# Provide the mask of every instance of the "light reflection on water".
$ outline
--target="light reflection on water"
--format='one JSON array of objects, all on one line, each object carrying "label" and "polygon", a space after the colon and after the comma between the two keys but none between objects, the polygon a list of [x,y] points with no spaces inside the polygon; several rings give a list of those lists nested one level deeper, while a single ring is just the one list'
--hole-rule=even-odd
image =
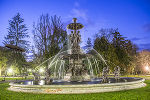
[{"label": "light reflection on water", "polygon": [[45,85],[45,81],[44,80],[40,80],[39,83],[39,85]]},{"label": "light reflection on water", "polygon": [[[57,80],[53,80],[52,84],[50,85],[66,85],[81,84],[101,84],[102,82],[102,78],[94,78],[96,79],[92,79],[91,81],[83,81],[79,82],[73,81],[68,82],[68,81]],[[137,78],[131,77],[132,78],[128,77],[122,77],[124,78],[120,78],[119,81],[115,81],[115,79],[114,78],[110,78],[108,83],[112,83],[125,82],[130,82],[138,80],[142,79],[141,78]],[[15,83],[26,85],[45,85],[45,80],[41,80],[36,82],[34,81],[27,81],[17,82]]]},{"label": "light reflection on water", "polygon": [[28,80],[27,85],[33,85],[33,81],[29,81]]}]

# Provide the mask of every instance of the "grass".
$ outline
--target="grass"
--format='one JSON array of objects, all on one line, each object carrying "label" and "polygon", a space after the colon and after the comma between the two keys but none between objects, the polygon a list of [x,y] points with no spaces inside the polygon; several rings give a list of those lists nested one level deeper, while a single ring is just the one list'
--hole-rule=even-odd
[{"label": "grass", "polygon": [[[5,80],[25,80],[25,78],[23,77],[5,77]],[[0,77],[0,81],[4,80],[3,79],[3,77]],[[32,79],[32,77],[28,77],[27,79]]]},{"label": "grass", "polygon": [[125,75],[120,77],[139,77],[146,78],[150,78],[150,76],[148,75]]},{"label": "grass", "polygon": [[0,100],[150,100],[150,80],[146,80],[145,82],[147,85],[147,86],[142,88],[130,90],[114,92],[101,93],[85,94],[59,94],[61,95],[57,94],[35,94],[29,93],[15,92],[9,91],[6,89],[10,86],[9,85],[8,83],[1,83],[0,86]]}]

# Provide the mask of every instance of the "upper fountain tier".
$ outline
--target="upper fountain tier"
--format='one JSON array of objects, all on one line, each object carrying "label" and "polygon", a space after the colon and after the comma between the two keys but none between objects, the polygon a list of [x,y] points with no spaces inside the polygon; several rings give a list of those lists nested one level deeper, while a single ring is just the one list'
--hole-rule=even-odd
[{"label": "upper fountain tier", "polygon": [[77,18],[73,18],[73,22],[75,22],[68,25],[67,26],[68,29],[75,30],[75,31],[83,28],[85,26],[81,25],[83,24],[77,23],[76,24]]},{"label": "upper fountain tier", "polygon": [[75,22],[68,25],[67,24],[67,28],[73,30],[72,32],[71,30],[71,33],[69,37],[69,42],[70,40],[71,45],[69,46],[71,50],[71,54],[81,54],[81,49],[79,43],[80,45],[81,39],[81,35],[78,33],[81,32],[77,30],[84,28],[83,27],[83,25],[79,23],[76,23],[77,19],[78,18],[73,18],[73,22]]}]

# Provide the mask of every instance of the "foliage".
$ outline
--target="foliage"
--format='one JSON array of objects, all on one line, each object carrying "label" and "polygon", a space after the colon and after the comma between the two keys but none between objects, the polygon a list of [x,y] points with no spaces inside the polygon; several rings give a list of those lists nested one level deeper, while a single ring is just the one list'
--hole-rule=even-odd
[{"label": "foliage", "polygon": [[8,49],[8,50],[5,51],[5,56],[7,59],[7,69],[8,69],[12,67],[13,67],[14,72],[17,74],[18,72],[18,74],[22,74],[26,71],[22,69],[26,69],[26,66],[23,66],[27,63],[25,57],[21,54],[23,53],[15,52],[14,52]]},{"label": "foliage", "polygon": [[148,72],[147,71],[146,69],[145,71],[145,66],[150,66],[150,61],[149,63],[150,59],[150,51],[146,50],[144,50],[140,52],[139,51],[136,57],[137,61],[136,65],[136,69],[134,70],[139,74]]},{"label": "foliage", "polygon": [[6,69],[6,65],[8,60],[6,57],[4,52],[0,50],[0,75],[1,77],[1,72],[5,70]]},{"label": "foliage", "polygon": [[96,36],[94,40],[94,49],[99,53],[100,53],[105,60],[111,70],[113,70],[114,66],[115,68],[117,64],[118,66],[118,61],[117,56],[115,52],[115,49],[112,44],[110,40],[110,34],[112,33],[108,33],[112,31],[112,30],[101,29],[97,35],[96,33]]},{"label": "foliage", "polygon": [[[5,38],[4,36],[5,40],[4,41],[5,46],[7,44],[14,45],[18,47],[23,48],[27,52],[29,48],[29,41],[25,40],[28,38],[29,38],[29,36],[27,32],[27,28],[25,24],[24,25],[24,20],[18,12],[10,21],[9,19],[9,27],[7,28],[8,30],[8,34]],[[23,66],[26,62],[25,56],[27,55],[24,53],[22,53],[18,51],[10,49],[9,49],[7,50],[6,51],[7,55],[6,56],[8,60],[7,63],[7,67],[10,68],[8,67],[13,66],[17,67],[15,68],[16,70],[19,69],[20,73],[22,73],[22,69],[24,68]]]},{"label": "foliage", "polygon": [[94,40],[94,49],[96,49],[104,58],[108,64],[112,72],[114,68],[114,67],[119,66],[121,67],[122,71],[130,73],[133,70],[129,70],[134,68],[132,67],[135,67],[135,59],[134,59],[136,54],[136,50],[137,50],[135,45],[129,40],[122,36],[118,31],[118,29],[101,29],[96,35],[95,39]]},{"label": "foliage", "polygon": [[5,37],[4,44],[9,44],[21,47],[25,49],[26,51],[28,47],[29,46],[28,43],[30,43],[26,40],[24,39],[26,38],[30,37],[29,36],[27,32],[27,28],[25,24],[24,25],[24,20],[18,12],[12,19],[13,20],[9,20],[9,27],[7,28],[8,30],[8,35]]}]

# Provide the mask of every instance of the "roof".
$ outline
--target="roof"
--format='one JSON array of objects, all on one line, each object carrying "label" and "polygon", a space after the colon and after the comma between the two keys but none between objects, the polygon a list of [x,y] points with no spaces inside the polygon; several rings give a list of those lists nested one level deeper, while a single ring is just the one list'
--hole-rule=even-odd
[{"label": "roof", "polygon": [[16,50],[17,51],[24,52],[26,51],[22,48],[14,45],[6,44],[5,47],[7,47],[7,48]]}]

